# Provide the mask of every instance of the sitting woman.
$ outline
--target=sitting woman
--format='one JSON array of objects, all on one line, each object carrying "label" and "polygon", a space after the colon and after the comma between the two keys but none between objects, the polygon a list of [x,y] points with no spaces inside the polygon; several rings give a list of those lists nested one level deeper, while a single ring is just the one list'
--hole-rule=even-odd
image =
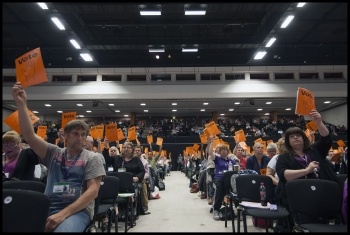
[{"label": "sitting woman", "polygon": [[[126,141],[123,145],[122,150],[122,154],[118,156],[114,157],[107,157],[104,153],[105,159],[107,164],[111,162],[115,172],[131,172],[133,175],[133,179],[136,197],[140,196],[139,192],[142,186],[142,184],[141,184],[145,174],[145,169],[143,164],[140,158],[135,156],[134,155],[134,147],[132,142]],[[137,213],[137,206],[138,208],[137,202],[140,201],[136,198],[135,199],[133,203],[134,203],[134,216],[138,216]],[[104,224],[109,221],[104,219]]]}]

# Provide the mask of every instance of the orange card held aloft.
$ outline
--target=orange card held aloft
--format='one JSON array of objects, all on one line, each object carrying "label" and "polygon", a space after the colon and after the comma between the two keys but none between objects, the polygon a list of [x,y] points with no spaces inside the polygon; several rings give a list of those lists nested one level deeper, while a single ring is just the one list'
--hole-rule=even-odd
[{"label": "orange card held aloft", "polygon": [[121,140],[125,139],[125,137],[121,128],[118,128],[117,131],[117,135],[118,141]]},{"label": "orange card held aloft", "polygon": [[[18,110],[17,110],[11,114],[2,121],[7,125],[14,130],[19,134],[21,135],[21,132],[18,120]],[[39,119],[33,112],[28,109],[27,108],[27,113],[31,120],[32,125],[33,124],[39,120]]]},{"label": "orange card held aloft", "polygon": [[[75,120],[76,118],[76,112],[69,112],[65,113],[62,113],[62,119],[61,128],[64,128],[67,123],[72,120]],[[102,138],[101,136],[100,138]]]},{"label": "orange card held aloft", "polygon": [[316,132],[318,129],[318,128],[314,120],[312,120],[306,124],[306,127],[308,130]]},{"label": "orange card held aloft", "polygon": [[337,141],[338,146],[341,147],[345,147],[345,142],[344,144],[343,139],[342,141],[341,139]]},{"label": "orange card held aloft", "polygon": [[298,87],[297,94],[296,105],[295,114],[303,115],[308,116],[310,115],[311,110],[316,109],[315,102],[315,98],[311,91],[308,90],[304,88]]},{"label": "orange card held aloft", "polygon": [[130,141],[135,140],[136,140],[136,126],[132,126],[134,127],[130,127],[128,130],[128,138]]},{"label": "orange card held aloft", "polygon": [[147,138],[147,142],[148,144],[152,144],[153,142],[153,136],[152,135],[148,135]]},{"label": "orange card held aloft", "polygon": [[244,142],[246,141],[246,137],[244,132],[241,128],[241,130],[235,132],[235,138],[236,136],[235,140],[237,140],[239,142]]},{"label": "orange card held aloft", "polygon": [[38,84],[43,83],[48,81],[47,75],[44,67],[43,60],[41,54],[40,48],[37,48],[33,50],[26,53],[15,60],[16,72],[16,77],[18,82],[21,82],[22,87],[27,87]]},{"label": "orange card held aloft", "polygon": [[156,145],[161,146],[162,146],[163,142],[163,138],[157,137]]},{"label": "orange card held aloft", "polygon": [[43,139],[45,139],[47,131],[47,126],[38,126],[37,131],[37,135],[39,136]]},{"label": "orange card held aloft", "polygon": [[202,144],[206,144],[207,142],[207,136],[204,134],[200,134],[200,139]]},{"label": "orange card held aloft", "polygon": [[198,150],[200,146],[199,145],[195,143],[193,146],[193,149],[197,151]]},{"label": "orange card held aloft", "polygon": [[113,141],[118,141],[117,125],[116,123],[112,123],[110,124],[106,124],[105,127],[105,136],[110,142]]},{"label": "orange card held aloft", "polygon": [[213,121],[209,122],[209,123],[205,125],[206,129],[208,130],[210,134],[215,135],[219,134],[221,133],[217,126],[217,124]]}]

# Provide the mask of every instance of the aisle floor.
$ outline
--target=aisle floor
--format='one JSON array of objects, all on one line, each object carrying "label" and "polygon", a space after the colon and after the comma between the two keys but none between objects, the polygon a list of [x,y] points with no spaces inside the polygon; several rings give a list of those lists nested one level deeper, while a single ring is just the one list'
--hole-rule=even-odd
[{"label": "aisle floor", "polygon": [[[149,201],[149,212],[152,214],[140,216],[135,227],[129,229],[129,233],[152,232],[232,232],[232,228],[231,221],[228,221],[227,228],[224,221],[215,221],[213,218],[213,214],[209,212],[211,207],[206,199],[201,199],[197,193],[190,193],[189,180],[184,174],[178,171],[172,171],[170,175],[165,178],[165,191],[159,191],[161,199],[154,199]],[[253,226],[251,217],[247,217],[247,224],[248,232],[265,232],[265,229],[259,228]],[[124,232],[124,222],[119,222],[118,228],[119,232]],[[241,221],[241,232],[243,232],[243,224]],[[237,220],[235,220],[236,231],[237,233]],[[113,226],[112,232],[115,231]]]}]

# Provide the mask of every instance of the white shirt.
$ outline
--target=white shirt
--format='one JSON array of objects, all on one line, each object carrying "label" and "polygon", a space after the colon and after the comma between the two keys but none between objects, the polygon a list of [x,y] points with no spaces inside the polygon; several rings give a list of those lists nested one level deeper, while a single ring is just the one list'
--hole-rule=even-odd
[{"label": "white shirt", "polygon": [[267,166],[268,167],[274,170],[275,172],[274,178],[275,177],[277,179],[279,179],[277,174],[276,171],[276,165],[279,154],[277,154],[271,158]]}]

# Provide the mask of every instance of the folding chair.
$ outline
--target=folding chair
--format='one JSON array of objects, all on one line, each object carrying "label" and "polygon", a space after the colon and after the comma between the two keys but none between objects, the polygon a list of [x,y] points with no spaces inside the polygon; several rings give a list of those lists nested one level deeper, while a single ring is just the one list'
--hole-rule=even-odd
[{"label": "folding chair", "polygon": [[[94,215],[93,220],[86,230],[86,232],[90,232],[95,225],[97,219],[104,215],[108,215],[108,223],[107,232],[110,233],[112,225],[113,214],[115,214],[116,201],[119,191],[120,182],[119,178],[112,176],[107,175],[102,179],[100,188],[98,196],[95,200]],[[115,216],[115,232],[118,233],[118,218],[119,217]]]},{"label": "folding chair", "polygon": [[44,232],[47,218],[49,213],[50,201],[48,196],[43,193],[30,190],[8,189],[3,189],[2,194],[3,201],[2,202],[2,232],[13,232],[22,233],[22,232],[29,233],[27,232],[35,233]]},{"label": "folding chair", "polygon": [[236,197],[233,193],[232,195],[231,179],[232,175],[236,173],[238,173],[234,171],[226,171],[224,174],[224,185],[226,192],[225,197],[225,201],[224,205],[225,209],[225,227],[227,227],[227,212],[229,207],[231,213],[232,219],[232,229],[233,233],[235,233],[234,216],[233,203],[232,203],[235,199],[236,201]]},{"label": "folding chair", "polygon": [[[134,221],[134,214],[133,203],[132,199],[135,195],[135,190],[133,184],[133,174],[129,172],[107,172],[107,175],[111,176],[115,176],[119,178],[120,182],[120,184],[118,196],[116,199],[116,203],[118,206],[124,204],[126,209],[125,210],[125,232],[126,232],[136,224]],[[130,215],[130,226],[128,226],[129,222],[129,213]],[[137,198],[134,199],[137,200]],[[117,223],[116,226],[117,228]]]},{"label": "folding chair", "polygon": [[[341,222],[342,191],[338,183],[329,180],[313,179],[298,179],[286,183],[286,189],[290,211],[293,216],[294,222],[293,232],[322,232],[326,233],[347,232],[347,225],[342,224]],[[297,219],[298,215],[310,216],[316,218],[321,218],[327,223],[299,223]]]},{"label": "folding chair", "polygon": [[[276,220],[285,219],[289,228],[289,223],[288,219],[289,213],[285,208],[279,205],[277,206],[277,210],[271,211],[270,208],[262,208],[251,206],[246,206],[241,203],[245,201],[260,204],[260,193],[259,191],[260,183],[263,182],[266,188],[266,198],[269,203],[274,203],[275,194],[274,189],[273,183],[271,178],[265,175],[251,174],[245,175],[239,175],[236,179],[236,184],[237,196],[240,203],[237,209],[237,219],[238,227],[237,225],[238,234],[240,231],[240,216],[242,213],[243,219],[244,232],[247,232],[247,225],[246,216],[249,215],[258,218],[264,219],[266,224],[268,220]],[[268,227],[266,226],[266,232],[268,232]]]},{"label": "folding chair", "polygon": [[17,189],[30,190],[43,193],[45,192],[46,185],[42,182],[37,181],[21,180],[16,180],[12,181],[7,181],[3,182],[3,189]]}]

